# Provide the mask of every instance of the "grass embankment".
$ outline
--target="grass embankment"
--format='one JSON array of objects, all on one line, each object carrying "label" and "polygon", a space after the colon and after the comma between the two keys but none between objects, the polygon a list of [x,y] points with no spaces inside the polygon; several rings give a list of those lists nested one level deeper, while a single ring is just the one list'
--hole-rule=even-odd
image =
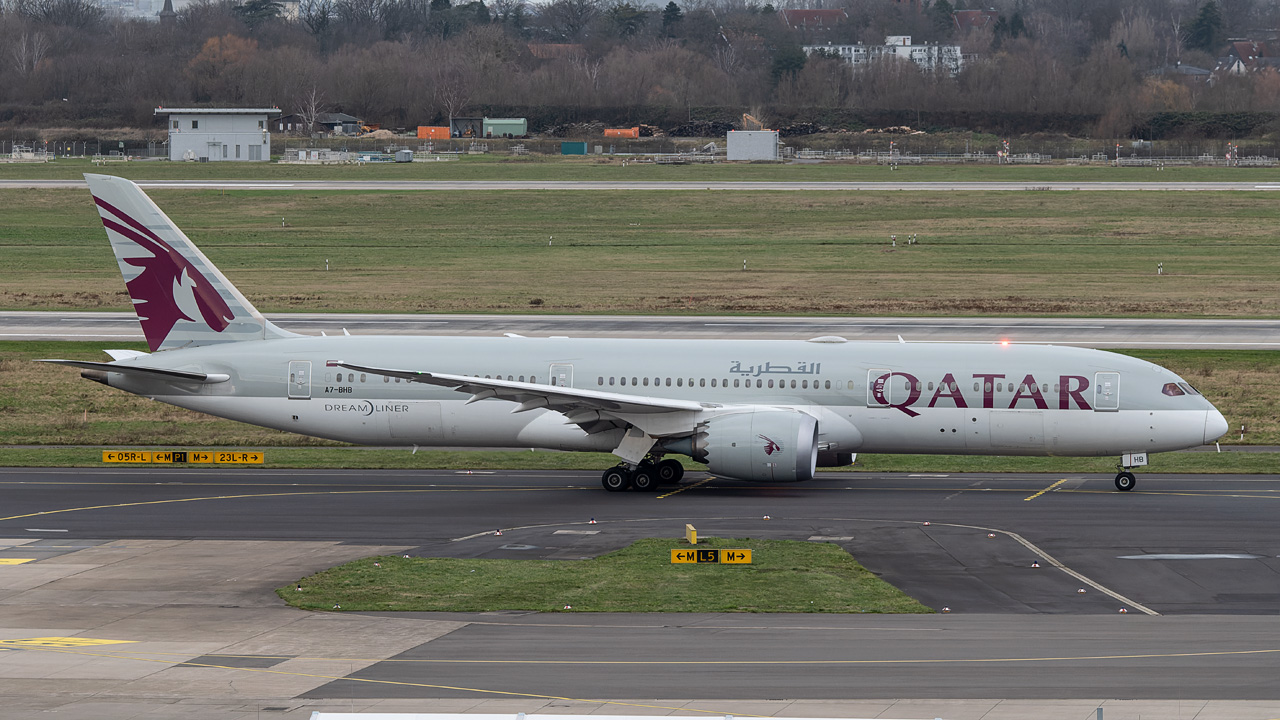
[{"label": "grass embankment", "polygon": [[[363,449],[221,419],[154,402],[78,378],[76,369],[30,362],[37,357],[105,360],[98,343],[64,342],[0,342],[0,464],[30,466],[100,466],[101,451],[93,448],[13,448],[5,445],[90,445],[124,449],[202,447],[247,447],[268,449],[267,467],[401,468],[410,469],[511,469],[600,470],[616,461],[611,455],[544,452],[473,452],[421,451],[413,456],[405,449]],[[1280,353],[1267,351],[1145,350],[1126,353],[1167,367],[1195,384],[1226,416],[1232,429],[1225,441],[1233,445],[1240,425],[1247,426],[1245,444],[1280,445],[1280,420],[1274,400],[1280,396]],[[1013,471],[1104,473],[1111,471],[1115,458],[1033,458],[863,455],[854,469],[881,472],[990,472]],[[1152,472],[1274,472],[1280,460],[1272,453],[1171,453],[1156,456]],[[146,349],[139,343],[110,343],[114,347]]]},{"label": "grass embankment", "polygon": [[707,538],[697,548],[747,548],[753,550],[753,565],[671,564],[670,550],[691,547],[681,539],[643,539],[626,548],[588,561],[567,561],[376,557],[351,562],[300,580],[301,592],[294,583],[276,590],[280,597],[297,608],[330,610],[339,604],[344,611],[437,611],[478,612],[502,610],[526,610],[548,612],[741,612],[928,613],[929,609],[873,575],[837,545],[805,542]]},{"label": "grass embankment", "polygon": [[[136,180],[243,180],[266,181],[309,180],[559,180],[636,181],[883,181],[887,182],[990,181],[1043,181],[1047,182],[1114,181],[1160,183],[1198,181],[1271,182],[1280,176],[1275,168],[1170,167],[1160,171],[1153,167],[1118,168],[1105,165],[901,165],[894,171],[889,166],[842,161],[818,163],[728,163],[681,165],[640,164],[628,156],[571,157],[539,155],[513,156],[498,152],[485,155],[464,156],[455,161],[420,163],[373,163],[360,165],[314,166],[240,162],[194,163],[155,161],[94,165],[91,160],[67,158],[48,163],[0,163],[0,179],[81,179],[84,173],[112,174]],[[668,149],[692,150],[706,143],[706,139],[675,139]],[[799,137],[790,144],[802,148],[806,145]],[[315,146],[323,147],[334,144],[320,141]]]},{"label": "grass embankment", "polygon": [[[155,190],[151,196],[260,309],[269,311],[613,313],[756,313],[862,315],[987,315],[1280,317],[1280,250],[1275,232],[1280,212],[1273,193],[915,192],[606,191],[372,192]],[[0,228],[0,307],[15,309],[130,309],[129,300],[92,204],[83,190],[0,190],[7,221]],[[921,243],[907,247],[907,235],[917,234]]]}]

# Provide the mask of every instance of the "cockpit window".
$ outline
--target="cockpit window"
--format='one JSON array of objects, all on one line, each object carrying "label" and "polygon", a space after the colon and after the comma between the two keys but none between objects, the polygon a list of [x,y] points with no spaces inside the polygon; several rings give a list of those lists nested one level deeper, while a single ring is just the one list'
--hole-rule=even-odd
[{"label": "cockpit window", "polygon": [[1186,394],[1180,383],[1168,383],[1163,386],[1162,393],[1172,397],[1182,396]]},{"label": "cockpit window", "polygon": [[1201,393],[1188,383],[1182,382],[1183,383],[1178,383],[1179,387],[1183,389],[1187,394],[1192,395],[1201,395]]}]

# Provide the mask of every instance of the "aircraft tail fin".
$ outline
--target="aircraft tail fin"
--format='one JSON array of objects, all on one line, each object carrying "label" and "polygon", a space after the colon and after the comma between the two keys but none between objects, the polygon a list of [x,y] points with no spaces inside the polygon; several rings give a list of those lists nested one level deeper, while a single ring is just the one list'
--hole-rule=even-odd
[{"label": "aircraft tail fin", "polygon": [[133,181],[113,176],[86,174],[86,178],[151,351],[181,347],[297,336],[275,326],[263,317],[253,306]]}]

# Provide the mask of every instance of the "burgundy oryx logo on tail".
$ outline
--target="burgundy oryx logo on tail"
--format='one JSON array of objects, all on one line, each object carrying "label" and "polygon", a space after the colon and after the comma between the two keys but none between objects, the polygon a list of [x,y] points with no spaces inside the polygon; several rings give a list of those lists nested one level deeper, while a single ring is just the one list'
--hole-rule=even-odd
[{"label": "burgundy oryx logo on tail", "polygon": [[135,243],[150,253],[150,257],[121,258],[122,262],[142,270],[138,276],[127,282],[127,288],[133,301],[150,348],[157,351],[178,320],[197,321],[190,315],[197,311],[207,326],[217,332],[223,331],[235,315],[210,282],[184,257],[143,224],[102,199],[95,197],[95,202],[105,213],[102,219],[104,226]]},{"label": "burgundy oryx logo on tail", "polygon": [[782,450],[781,446],[773,440],[762,434],[757,436],[765,442],[765,449],[766,454],[771,456],[774,452],[778,452]]}]

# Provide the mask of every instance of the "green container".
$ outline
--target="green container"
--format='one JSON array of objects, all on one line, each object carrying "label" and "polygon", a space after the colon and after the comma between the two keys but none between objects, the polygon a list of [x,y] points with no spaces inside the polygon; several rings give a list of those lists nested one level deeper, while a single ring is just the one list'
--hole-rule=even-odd
[{"label": "green container", "polygon": [[561,155],[587,155],[587,142],[561,142]]},{"label": "green container", "polygon": [[527,135],[527,120],[523,118],[490,118],[486,117],[481,121],[484,138],[523,137]]}]

